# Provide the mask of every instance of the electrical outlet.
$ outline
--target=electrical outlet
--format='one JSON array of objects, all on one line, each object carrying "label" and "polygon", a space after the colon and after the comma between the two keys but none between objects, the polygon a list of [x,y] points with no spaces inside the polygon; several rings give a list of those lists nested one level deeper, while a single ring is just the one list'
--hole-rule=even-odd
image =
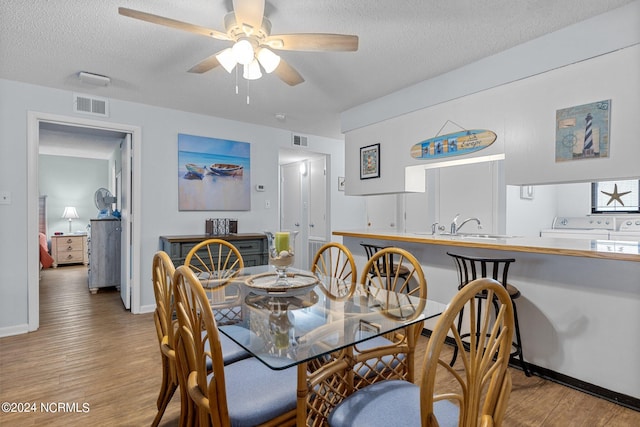
[{"label": "electrical outlet", "polygon": [[270,200],[265,200],[265,207],[266,209],[270,209],[271,208],[271,204]]}]

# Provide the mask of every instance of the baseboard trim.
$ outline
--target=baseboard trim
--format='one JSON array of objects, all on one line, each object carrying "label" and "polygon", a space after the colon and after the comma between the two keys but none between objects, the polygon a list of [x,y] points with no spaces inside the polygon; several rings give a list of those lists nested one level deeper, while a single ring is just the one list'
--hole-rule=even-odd
[{"label": "baseboard trim", "polygon": [[[528,363],[528,367],[533,374],[540,377],[585,393],[640,412],[640,399],[604,388],[554,371],[552,370]],[[510,367],[517,369],[522,370],[519,360],[512,358],[510,362]],[[422,335],[429,338],[431,331],[423,328]],[[454,344],[453,338],[447,336],[446,343],[450,345]]]},{"label": "baseboard trim", "polygon": [[27,324],[22,324],[18,325],[0,328],[0,337],[4,337],[17,335],[24,334],[29,332],[29,325]]}]

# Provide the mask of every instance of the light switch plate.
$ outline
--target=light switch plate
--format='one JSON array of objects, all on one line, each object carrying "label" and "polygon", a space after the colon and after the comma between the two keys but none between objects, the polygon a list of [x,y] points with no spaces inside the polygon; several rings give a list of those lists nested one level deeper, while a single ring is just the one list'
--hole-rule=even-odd
[{"label": "light switch plate", "polygon": [[11,192],[7,191],[0,191],[0,204],[11,204]]}]

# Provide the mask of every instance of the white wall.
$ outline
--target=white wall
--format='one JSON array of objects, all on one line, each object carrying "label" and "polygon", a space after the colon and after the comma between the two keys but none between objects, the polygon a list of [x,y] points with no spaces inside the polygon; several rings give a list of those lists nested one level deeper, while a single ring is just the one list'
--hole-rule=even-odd
[{"label": "white wall", "polygon": [[557,202],[557,186],[553,185],[538,186],[534,186],[533,191],[533,199],[522,199],[520,195],[521,193],[521,187],[508,185],[506,188],[506,234],[511,235],[533,237],[539,236],[540,230],[551,228],[553,218],[558,215]]},{"label": "white wall", "polygon": [[[203,234],[205,219],[216,215],[238,217],[240,232],[253,232],[276,228],[278,224],[278,147],[291,147],[291,133],[284,130],[111,99],[109,122],[137,126],[142,129],[141,166],[141,210],[134,221],[141,229],[141,307],[149,310],[154,303],[151,281],[151,259],[158,246],[158,235]],[[10,191],[13,203],[0,206],[0,269],[3,273],[3,279],[0,283],[0,336],[25,331],[28,320],[27,280],[27,257],[37,257],[37,253],[29,254],[27,248],[27,206],[27,181],[38,177],[27,177],[27,111],[88,118],[72,113],[72,92],[64,91],[4,80],[0,80],[0,191]],[[251,211],[241,212],[179,212],[177,192],[177,133],[185,133],[247,142],[251,143],[251,182],[265,184],[266,192],[252,192]],[[308,136],[309,151],[331,154],[331,170],[331,222],[334,229],[353,228],[353,218],[363,217],[364,205],[337,191],[337,176],[344,176],[344,150],[343,141],[320,137]],[[265,209],[264,199],[270,199],[272,208]]]},{"label": "white wall", "polygon": [[[490,129],[498,135],[492,146],[472,154],[458,157],[465,159],[495,155],[505,155],[505,180],[507,184],[518,185],[632,178],[640,176],[637,160],[640,156],[640,144],[635,143],[635,135],[640,134],[640,121],[636,120],[640,113],[640,44],[563,68],[393,118],[351,131],[346,134],[346,163],[358,165],[360,147],[376,143],[381,143],[381,178],[360,180],[356,168],[347,171],[347,194],[374,194],[402,192],[407,188],[403,169],[420,165],[431,167],[439,160],[426,161],[413,159],[410,155],[410,149],[413,145],[436,135],[457,131],[456,127],[449,124],[440,132],[441,127],[450,120],[468,129]],[[609,158],[563,162],[555,162],[555,110],[607,99],[612,99],[610,128],[611,150]]]},{"label": "white wall", "polygon": [[39,186],[41,195],[47,195],[48,230],[50,235],[57,231],[67,233],[69,228],[68,220],[61,218],[63,211],[66,206],[76,207],[79,218],[72,221],[72,232],[80,231],[85,232],[90,219],[96,217],[97,211],[94,201],[94,192],[101,187],[108,188],[109,184],[108,160],[44,155],[39,155]]}]

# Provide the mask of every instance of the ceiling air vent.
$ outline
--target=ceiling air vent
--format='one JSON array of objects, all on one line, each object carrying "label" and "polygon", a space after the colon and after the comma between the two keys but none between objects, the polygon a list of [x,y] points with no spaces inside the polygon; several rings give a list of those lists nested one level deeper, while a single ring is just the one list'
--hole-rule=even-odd
[{"label": "ceiling air vent", "polygon": [[109,106],[107,99],[93,96],[74,94],[74,112],[88,114],[105,117],[109,116],[108,106]]},{"label": "ceiling air vent", "polygon": [[307,137],[305,136],[297,135],[293,135],[292,145],[298,147],[307,147],[308,145]]}]

